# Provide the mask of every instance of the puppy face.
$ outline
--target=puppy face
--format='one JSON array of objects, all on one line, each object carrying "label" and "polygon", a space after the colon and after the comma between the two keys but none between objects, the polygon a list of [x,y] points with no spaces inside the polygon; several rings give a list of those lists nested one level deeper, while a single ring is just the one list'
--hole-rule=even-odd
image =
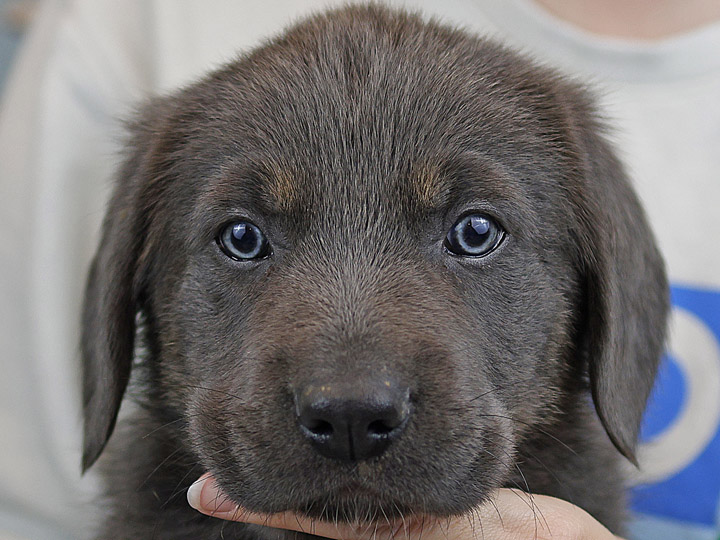
[{"label": "puppy face", "polygon": [[175,95],[152,103],[138,122],[89,281],[85,315],[86,468],[96,459],[110,434],[130,372],[137,312],[144,318],[150,400],[178,423],[178,443],[217,476],[226,493],[249,509],[270,512],[290,509],[347,519],[409,511],[445,515],[468,511],[507,477],[524,436],[557,420],[569,394],[583,391],[588,380],[600,418],[617,448],[630,458],[661,346],[666,297],[663,269],[646,224],[619,167],[603,140],[583,91],[497,46],[415,18],[374,8],[353,8],[314,18],[248,56]]}]

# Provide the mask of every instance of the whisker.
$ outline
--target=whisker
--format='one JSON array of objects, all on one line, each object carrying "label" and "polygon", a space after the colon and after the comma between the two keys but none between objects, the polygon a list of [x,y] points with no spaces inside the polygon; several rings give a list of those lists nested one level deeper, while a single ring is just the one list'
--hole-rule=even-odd
[{"label": "whisker", "polygon": [[574,455],[578,455],[576,451],[561,440],[555,436],[538,426],[506,415],[492,414],[483,414],[478,415],[481,417],[494,417],[501,418],[522,424],[533,429],[557,442]]},{"label": "whisker", "polygon": [[244,399],[235,394],[215,388],[201,386],[199,385],[184,384],[185,388],[189,388],[214,392],[242,401]]},{"label": "whisker", "polygon": [[[140,438],[145,439],[151,436],[157,432],[181,421],[186,420],[184,419],[190,415],[186,415],[186,417],[176,419],[172,421],[166,423],[156,428],[142,436]],[[200,414],[202,413],[198,413],[196,414]]]}]

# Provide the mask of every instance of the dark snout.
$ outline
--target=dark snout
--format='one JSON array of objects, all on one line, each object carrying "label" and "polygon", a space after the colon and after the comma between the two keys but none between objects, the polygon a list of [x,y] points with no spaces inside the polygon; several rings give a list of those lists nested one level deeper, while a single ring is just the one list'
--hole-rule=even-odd
[{"label": "dark snout", "polygon": [[393,441],[400,437],[408,422],[411,413],[409,389],[386,378],[351,379],[340,382],[311,383],[295,389],[295,406],[300,431],[320,454],[326,457],[343,461],[361,461],[381,455]]}]

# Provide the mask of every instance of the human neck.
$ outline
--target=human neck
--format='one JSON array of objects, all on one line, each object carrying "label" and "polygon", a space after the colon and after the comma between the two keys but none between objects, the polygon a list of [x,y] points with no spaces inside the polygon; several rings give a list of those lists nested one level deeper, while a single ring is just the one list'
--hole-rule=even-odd
[{"label": "human neck", "polygon": [[720,20],[720,1],[716,0],[533,0],[551,13],[579,27],[596,34],[622,38],[646,40],[655,40],[690,31],[697,28]]}]

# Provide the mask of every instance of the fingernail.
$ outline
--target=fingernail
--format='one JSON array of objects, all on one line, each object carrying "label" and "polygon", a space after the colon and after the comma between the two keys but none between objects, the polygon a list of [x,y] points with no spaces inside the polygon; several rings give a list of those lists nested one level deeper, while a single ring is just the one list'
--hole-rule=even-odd
[{"label": "fingernail", "polygon": [[201,509],[200,508],[200,498],[203,487],[208,477],[204,476],[194,482],[189,488],[187,492],[187,500],[191,507],[197,510]]},{"label": "fingernail", "polygon": [[220,490],[214,478],[208,474],[200,478],[189,487],[187,494],[187,499],[190,506],[199,511],[211,515],[216,515],[225,514],[236,511],[238,507],[225,493]]}]

